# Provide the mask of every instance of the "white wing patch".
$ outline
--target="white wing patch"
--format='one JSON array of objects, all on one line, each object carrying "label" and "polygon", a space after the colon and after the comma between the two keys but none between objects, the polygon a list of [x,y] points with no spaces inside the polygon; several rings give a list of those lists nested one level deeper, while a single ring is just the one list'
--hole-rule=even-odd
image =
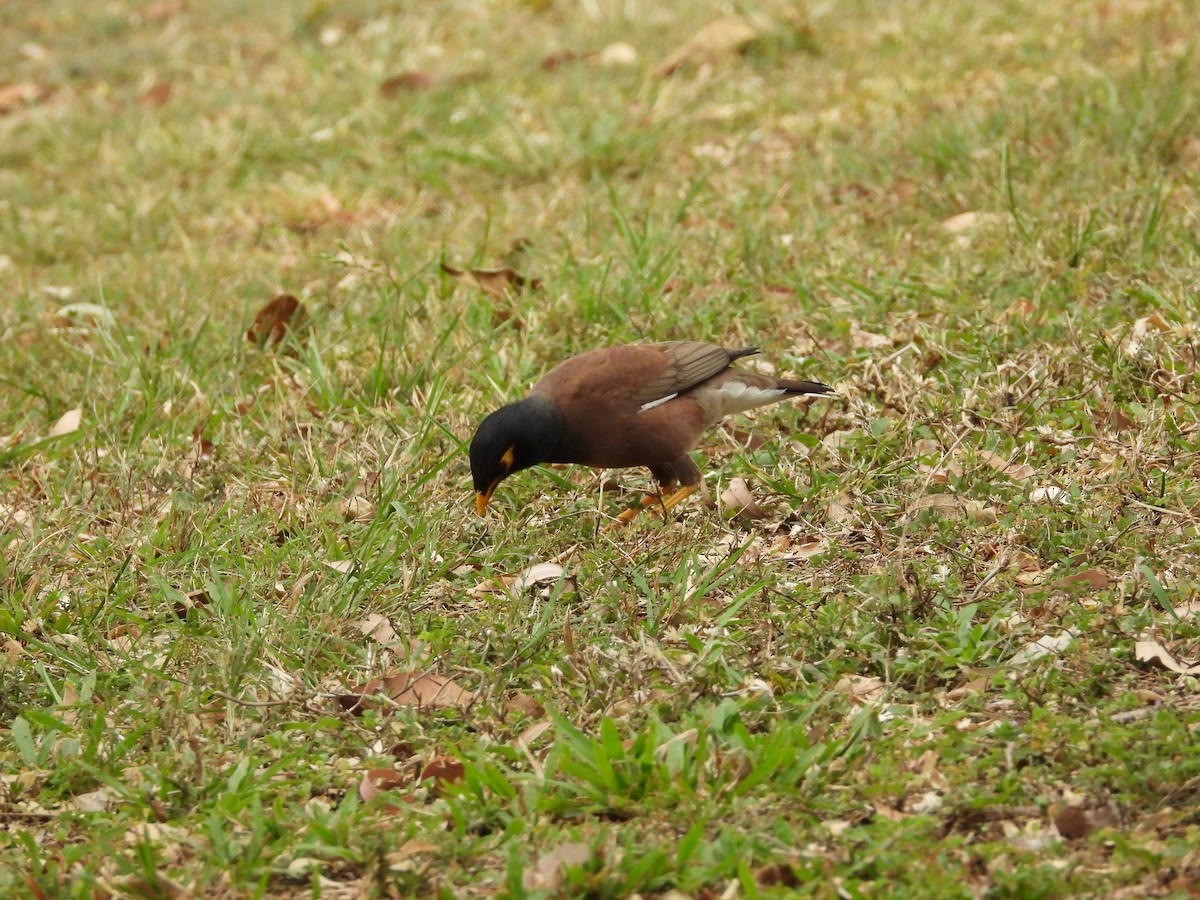
[{"label": "white wing patch", "polygon": [[640,407],[640,411],[647,411],[668,402],[678,396],[678,392],[676,392],[644,404]]},{"label": "white wing patch", "polygon": [[771,403],[788,393],[783,388],[765,388],[753,387],[736,380],[728,380],[715,392],[721,417],[735,413],[745,411]]}]

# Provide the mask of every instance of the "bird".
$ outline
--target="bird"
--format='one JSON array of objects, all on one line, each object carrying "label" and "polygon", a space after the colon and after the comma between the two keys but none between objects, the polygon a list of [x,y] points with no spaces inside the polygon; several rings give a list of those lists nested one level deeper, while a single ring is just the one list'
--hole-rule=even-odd
[{"label": "bird", "polygon": [[[555,366],[533,386],[526,397],[495,410],[483,419],[472,439],[469,452],[477,513],[483,517],[497,487],[507,476],[542,463],[574,463],[596,468],[647,467],[659,485],[658,496],[647,497],[642,506],[659,504],[666,512],[700,488],[703,473],[688,453],[696,447],[706,431],[724,417],[791,397],[832,395],[835,389],[823,383],[773,377],[732,367],[736,360],[759,353],[759,347],[726,348],[697,340],[610,346],[573,356]],[[628,523],[639,511],[634,507],[617,518]]]}]

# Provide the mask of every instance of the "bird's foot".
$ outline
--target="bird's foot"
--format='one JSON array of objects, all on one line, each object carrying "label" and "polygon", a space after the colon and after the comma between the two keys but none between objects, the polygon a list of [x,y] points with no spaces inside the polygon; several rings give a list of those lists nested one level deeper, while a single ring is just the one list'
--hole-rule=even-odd
[{"label": "bird's foot", "polygon": [[687,497],[699,490],[699,486],[684,486],[666,496],[661,493],[645,496],[639,505],[625,510],[616,518],[616,526],[628,524],[643,510],[654,508],[663,516]]}]

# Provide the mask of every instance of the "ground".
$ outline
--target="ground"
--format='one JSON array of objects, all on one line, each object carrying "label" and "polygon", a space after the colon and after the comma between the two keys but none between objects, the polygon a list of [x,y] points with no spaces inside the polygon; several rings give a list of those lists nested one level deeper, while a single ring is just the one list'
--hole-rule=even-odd
[{"label": "ground", "polygon": [[[827,4],[530,0],[409,2],[21,0],[0,5],[0,719],[0,893],[38,897],[779,896],[1190,896],[1200,889],[1200,539],[1197,273],[1200,269],[1200,9],[1189,0],[979,4],[882,0]],[[710,495],[614,529],[611,521],[652,487],[646,472],[536,468],[502,482],[486,518],[476,517],[465,448],[476,423],[567,355],[611,343],[677,338],[763,348],[746,366],[836,384],[838,398],[787,403],[726,422],[697,453]]]}]

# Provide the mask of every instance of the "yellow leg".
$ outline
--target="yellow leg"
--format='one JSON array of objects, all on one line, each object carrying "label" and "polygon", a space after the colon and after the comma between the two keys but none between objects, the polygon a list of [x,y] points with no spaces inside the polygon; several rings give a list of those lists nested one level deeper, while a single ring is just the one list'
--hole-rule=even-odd
[{"label": "yellow leg", "polygon": [[659,494],[645,496],[640,505],[625,510],[616,518],[616,525],[629,524],[641,511],[659,505],[664,512],[668,511],[699,489],[699,486],[684,486],[666,496]]},{"label": "yellow leg", "polygon": [[700,489],[698,485],[691,486],[683,486],[662,500],[662,505],[665,510],[669,510]]},{"label": "yellow leg", "polygon": [[628,508],[618,515],[616,521],[617,526],[627,524],[633,520],[642,510],[661,502],[661,495],[656,494],[654,495],[648,495],[643,498],[639,506]]}]

